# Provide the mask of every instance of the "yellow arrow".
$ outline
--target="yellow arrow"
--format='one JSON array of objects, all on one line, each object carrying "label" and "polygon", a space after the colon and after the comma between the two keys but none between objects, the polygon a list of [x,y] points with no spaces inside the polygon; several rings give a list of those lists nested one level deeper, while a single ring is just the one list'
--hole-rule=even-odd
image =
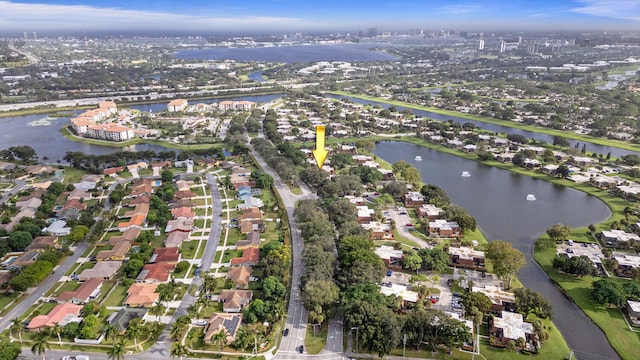
[{"label": "yellow arrow", "polygon": [[324,141],[325,143],[325,125],[316,125],[316,148],[312,152],[317,164],[318,168],[321,169],[328,155],[328,151],[325,148]]}]

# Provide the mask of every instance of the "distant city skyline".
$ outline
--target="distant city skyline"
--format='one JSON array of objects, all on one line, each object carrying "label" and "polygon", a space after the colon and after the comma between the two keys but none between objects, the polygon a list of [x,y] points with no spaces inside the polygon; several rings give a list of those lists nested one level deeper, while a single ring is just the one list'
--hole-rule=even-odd
[{"label": "distant city skyline", "polygon": [[412,29],[436,30],[443,28],[464,31],[547,31],[568,30],[601,31],[635,30],[640,28],[640,0],[518,0],[507,2],[500,0],[451,0],[447,1],[409,0],[371,0],[364,3],[339,0],[308,1],[294,0],[268,0],[218,1],[187,0],[177,1],[162,0],[152,1],[92,1],[64,0],[36,0],[0,1],[0,36],[13,35],[36,31],[40,33],[103,32],[115,33],[152,32],[203,34],[220,33],[328,32],[349,32],[356,35],[360,30],[366,35],[369,28],[376,27],[379,33],[401,31]]}]

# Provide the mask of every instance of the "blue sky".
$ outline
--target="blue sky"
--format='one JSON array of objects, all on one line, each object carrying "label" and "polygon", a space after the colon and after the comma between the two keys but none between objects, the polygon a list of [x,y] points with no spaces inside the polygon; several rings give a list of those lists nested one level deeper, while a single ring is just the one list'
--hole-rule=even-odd
[{"label": "blue sky", "polygon": [[177,32],[182,31],[209,33],[230,32],[330,31],[355,32],[376,26],[379,31],[403,31],[416,28],[434,30],[442,28],[473,31],[516,30],[597,30],[640,29],[640,0],[449,0],[374,0],[362,1],[340,0],[186,0],[126,1],[120,0],[100,1],[52,0],[0,0],[0,36],[6,32],[39,31],[152,31],[156,30]]}]

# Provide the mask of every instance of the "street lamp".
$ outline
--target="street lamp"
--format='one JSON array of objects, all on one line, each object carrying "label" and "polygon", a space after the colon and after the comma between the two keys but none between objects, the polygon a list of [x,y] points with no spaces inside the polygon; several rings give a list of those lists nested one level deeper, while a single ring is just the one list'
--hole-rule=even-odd
[{"label": "street lamp", "polygon": [[356,330],[356,353],[358,353],[358,334],[359,328],[357,327],[351,327],[351,331]]}]

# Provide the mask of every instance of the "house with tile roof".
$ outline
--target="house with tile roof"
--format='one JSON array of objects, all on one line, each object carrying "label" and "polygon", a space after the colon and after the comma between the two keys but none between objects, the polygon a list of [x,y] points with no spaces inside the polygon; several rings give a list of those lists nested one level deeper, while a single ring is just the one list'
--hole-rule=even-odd
[{"label": "house with tile roof", "polygon": [[174,220],[169,220],[165,228],[165,233],[169,233],[177,231],[180,232],[184,232],[188,233],[192,230],[194,223],[193,219],[190,219],[181,217]]},{"label": "house with tile roof", "polygon": [[27,326],[27,330],[40,330],[58,325],[63,326],[71,322],[80,322],[82,318],[79,318],[80,312],[83,306],[70,303],[57,304],[47,315],[39,315],[34,317]]},{"label": "house with tile roof", "polygon": [[242,257],[232,258],[231,261],[231,266],[253,266],[257,264],[259,260],[260,250],[255,247],[249,247],[243,250]]},{"label": "house with tile roof", "polygon": [[252,301],[253,293],[251,290],[241,290],[223,290],[222,291],[218,298],[218,301],[223,303],[223,311],[227,313],[233,312],[234,313],[238,313],[245,309],[250,303]]},{"label": "house with tile roof", "polygon": [[195,216],[195,212],[189,207],[179,207],[171,209],[171,213],[174,219],[181,217],[189,219],[193,219]]},{"label": "house with tile roof", "polygon": [[39,251],[43,251],[49,248],[53,248],[57,249],[61,247],[58,243],[58,236],[55,236],[39,236],[35,237],[29,245],[25,249],[25,251],[34,250]]},{"label": "house with tile roof", "polygon": [[189,238],[190,233],[188,232],[176,231],[172,231],[168,236],[164,244],[166,248],[179,248],[182,244],[183,242]]},{"label": "house with tile roof", "polygon": [[123,240],[118,242],[114,245],[112,249],[99,251],[96,256],[96,261],[113,260],[124,260],[126,256],[131,248],[131,241]]},{"label": "house with tile roof", "polygon": [[248,288],[252,271],[252,268],[248,266],[240,266],[238,267],[233,267],[228,270],[226,278],[230,280],[234,283],[235,288],[240,289],[244,289]]},{"label": "house with tile roof", "polygon": [[247,234],[247,239],[245,240],[238,240],[236,244],[236,248],[239,250],[243,250],[249,247],[259,247],[260,241],[260,237],[261,233],[257,231],[252,231]]},{"label": "house with tile roof", "polygon": [[127,291],[127,296],[123,305],[134,308],[141,307],[152,307],[158,299],[159,295],[156,291],[158,284],[156,283],[151,284],[143,283],[134,283]]},{"label": "house with tile roof", "polygon": [[114,246],[116,244],[121,241],[126,241],[133,242],[136,240],[140,233],[140,228],[132,227],[127,229],[121,234],[123,235],[110,236],[109,241],[110,245]]},{"label": "house with tile roof", "polygon": [[157,263],[146,264],[135,279],[136,283],[145,283],[149,284],[158,283],[167,283],[170,279],[171,275],[176,267],[176,263],[155,262]]},{"label": "house with tile roof", "polygon": [[164,248],[156,248],[153,253],[149,261],[150,263],[154,263],[159,262],[177,264],[181,259],[181,255],[177,247],[166,247]]}]

